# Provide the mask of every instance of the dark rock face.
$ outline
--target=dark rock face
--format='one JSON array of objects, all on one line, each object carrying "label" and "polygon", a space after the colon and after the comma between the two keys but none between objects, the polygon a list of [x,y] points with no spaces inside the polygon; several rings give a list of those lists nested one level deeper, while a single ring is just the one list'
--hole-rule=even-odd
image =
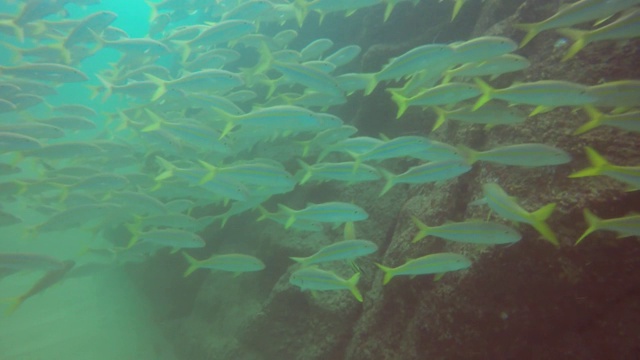
[{"label": "dark rock face", "polygon": [[[463,144],[478,149],[518,143],[544,143],[562,148],[574,157],[571,163],[553,168],[518,168],[478,163],[470,173],[445,183],[409,188],[398,186],[381,198],[377,198],[378,186],[337,188],[339,198],[356,199],[368,210],[371,219],[358,225],[358,236],[379,243],[375,261],[396,267],[411,258],[442,251],[461,253],[473,260],[471,269],[447,274],[437,282],[431,276],[395,278],[383,287],[382,274],[372,263],[361,263],[364,273],[359,285],[365,299],[359,304],[347,291],[321,293],[316,297],[299,291],[287,283],[294,266],[289,267],[270,290],[254,294],[252,311],[242,311],[243,323],[224,334],[234,339],[223,354],[201,346],[198,359],[355,359],[635,359],[640,351],[640,275],[640,248],[634,239],[617,239],[612,232],[595,232],[578,246],[572,246],[586,227],[581,211],[591,209],[604,218],[619,217],[640,209],[639,192],[627,192],[625,185],[604,177],[569,179],[567,175],[588,165],[582,148],[587,145],[595,148],[612,163],[620,165],[640,165],[640,136],[611,128],[599,128],[579,137],[570,134],[587,119],[583,112],[562,108],[528,118],[524,124],[510,127],[498,126],[491,129],[449,121],[429,137],[451,144]],[[554,201],[558,206],[548,222],[560,239],[560,249],[552,246],[527,225],[518,226],[524,238],[512,246],[487,247],[456,244],[433,238],[411,243],[416,230],[408,215],[414,215],[430,225],[475,218],[503,221],[484,206],[468,206],[469,202],[481,197],[481,184],[496,181],[529,212]],[[564,49],[555,45],[560,36],[551,31],[543,32],[517,53],[527,57],[533,65],[526,72],[503,76],[494,83],[497,87],[509,86],[511,82],[557,79],[592,85],[606,81],[640,78],[638,62],[639,40],[618,44],[609,41],[590,45],[568,62],[560,62]],[[514,23],[540,21],[557,11],[557,4],[539,0],[520,2],[486,0],[477,14],[462,11],[459,17],[476,21],[465,38],[486,34],[503,35],[518,40],[524,35],[510,27]],[[392,129],[390,134],[425,133],[434,121],[430,112],[409,112],[410,119],[388,125],[396,108],[380,88],[371,96],[360,99],[355,124],[371,134]],[[363,69],[373,71],[390,57],[424,41],[422,34],[405,32],[406,43],[371,47],[363,58]],[[412,22],[424,6],[424,1],[415,8],[398,6],[389,26],[402,14]],[[207,297],[205,285],[194,310],[211,305],[219,295]],[[300,247],[284,240],[277,249],[294,254]],[[217,317],[226,311],[222,308],[199,316],[200,322]],[[377,7],[359,19],[364,24],[379,13]],[[356,35],[371,41],[370,34],[363,30]],[[432,24],[447,32],[451,24]],[[281,257],[281,270],[292,264]],[[259,282],[261,274],[251,281]]]}]

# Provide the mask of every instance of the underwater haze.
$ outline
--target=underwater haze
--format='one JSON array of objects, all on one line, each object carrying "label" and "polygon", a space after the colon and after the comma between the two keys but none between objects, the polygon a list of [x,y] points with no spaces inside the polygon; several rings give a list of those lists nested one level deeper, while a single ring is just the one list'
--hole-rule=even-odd
[{"label": "underwater haze", "polygon": [[104,360],[439,359],[632,359],[638,357],[640,234],[640,0],[388,0],[108,0],[11,0],[0,5],[0,360]]}]

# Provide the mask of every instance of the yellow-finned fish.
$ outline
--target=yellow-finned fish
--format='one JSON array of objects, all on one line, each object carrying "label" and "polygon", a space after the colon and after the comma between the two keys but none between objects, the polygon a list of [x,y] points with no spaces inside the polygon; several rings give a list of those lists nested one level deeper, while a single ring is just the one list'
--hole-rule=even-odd
[{"label": "yellow-finned fish", "polygon": [[594,232],[602,230],[611,231],[618,233],[618,237],[636,236],[640,236],[640,215],[634,214],[618,218],[606,219],[602,219],[593,214],[589,209],[584,209],[584,216],[589,227],[576,242],[575,245],[577,245],[589,235]]},{"label": "yellow-finned fish", "polygon": [[631,186],[630,190],[636,190],[640,189],[640,166],[623,166],[615,165],[610,163],[594,149],[590,147],[585,147],[585,151],[588,159],[592,166],[568,175],[570,179],[573,178],[604,175],[625,183]]},{"label": "yellow-finned fish", "polygon": [[640,3],[638,0],[580,0],[561,9],[556,13],[550,17],[542,21],[535,23],[516,24],[514,27],[521,30],[527,31],[527,33],[521,42],[520,47],[524,46],[530,41],[539,33],[546,30],[568,27],[593,20],[601,19],[605,19],[623,10],[627,9]]},{"label": "yellow-finned fish", "polygon": [[363,302],[363,297],[357,287],[357,284],[360,278],[361,273],[355,273],[350,279],[344,279],[332,272],[324,270],[311,266],[296,271],[291,274],[289,282],[293,285],[300,287],[302,291],[308,290],[315,291],[340,290],[349,290],[359,302]]},{"label": "yellow-finned fish", "polygon": [[514,198],[510,196],[496,183],[487,183],[482,186],[484,197],[481,199],[472,203],[475,204],[485,203],[496,213],[506,219],[514,221],[528,224],[535,228],[542,236],[546,240],[555,246],[559,246],[558,240],[555,234],[546,223],[545,220],[551,215],[555,208],[556,204],[552,203],[546,205],[533,212],[528,212],[517,203]]},{"label": "yellow-finned fish", "polygon": [[395,268],[388,267],[380,264],[375,264],[385,273],[382,285],[386,285],[393,277],[401,275],[408,275],[410,276],[432,274],[442,274],[447,272],[465,269],[471,266],[471,261],[462,255],[453,253],[436,253],[407,261],[406,263]]}]

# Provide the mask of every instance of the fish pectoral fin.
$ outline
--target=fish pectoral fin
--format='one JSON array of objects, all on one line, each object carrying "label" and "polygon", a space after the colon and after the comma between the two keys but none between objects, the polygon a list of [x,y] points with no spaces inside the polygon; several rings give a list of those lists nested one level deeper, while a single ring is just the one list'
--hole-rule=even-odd
[{"label": "fish pectoral fin", "polygon": [[432,280],[437,281],[438,281],[443,277],[445,273],[443,272],[444,273],[439,273],[435,274],[434,279]]}]

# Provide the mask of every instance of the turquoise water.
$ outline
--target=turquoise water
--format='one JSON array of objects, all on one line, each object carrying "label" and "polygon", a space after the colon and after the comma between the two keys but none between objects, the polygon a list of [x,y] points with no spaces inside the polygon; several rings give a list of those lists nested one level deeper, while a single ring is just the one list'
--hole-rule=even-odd
[{"label": "turquoise water", "polygon": [[[0,6],[0,81],[0,331],[0,359],[317,359],[345,353],[352,334],[361,313],[397,298],[399,303],[428,288],[439,294],[453,293],[484,255],[533,242],[547,246],[549,252],[573,245],[574,218],[559,232],[555,215],[582,212],[577,200],[561,198],[567,191],[537,191],[541,177],[563,187],[568,175],[598,161],[573,161],[593,139],[576,141],[569,135],[589,117],[578,110],[585,107],[614,116],[638,106],[638,81],[619,83],[603,78],[598,87],[572,79],[540,77],[518,42],[524,33],[515,31],[507,36],[472,36],[472,24],[484,2],[467,0],[456,19],[450,19],[454,1],[187,1],[150,4],[140,1],[59,0],[37,3],[37,10],[52,9],[47,15],[21,11],[37,2],[12,2]],[[576,115],[551,133],[531,128],[534,116],[562,113]],[[296,339],[318,339],[319,322],[336,331],[332,350],[322,350]],[[541,34],[531,42],[561,60],[568,40],[560,41]],[[423,219],[447,195],[458,208],[452,216]],[[418,228],[425,237],[440,222],[441,243],[410,242]],[[83,22],[102,10],[118,14],[109,24]],[[637,175],[604,174],[637,188]],[[151,35],[152,22],[169,18],[165,26]],[[598,124],[633,132],[637,127],[610,123]],[[263,336],[252,333],[252,328],[276,326]],[[385,7],[396,4],[388,20],[384,20]],[[33,49],[48,50],[43,56],[28,55]],[[523,186],[513,179],[530,179],[534,185]],[[295,339],[278,339],[279,333],[298,335]],[[634,227],[622,235],[639,235]]]}]

